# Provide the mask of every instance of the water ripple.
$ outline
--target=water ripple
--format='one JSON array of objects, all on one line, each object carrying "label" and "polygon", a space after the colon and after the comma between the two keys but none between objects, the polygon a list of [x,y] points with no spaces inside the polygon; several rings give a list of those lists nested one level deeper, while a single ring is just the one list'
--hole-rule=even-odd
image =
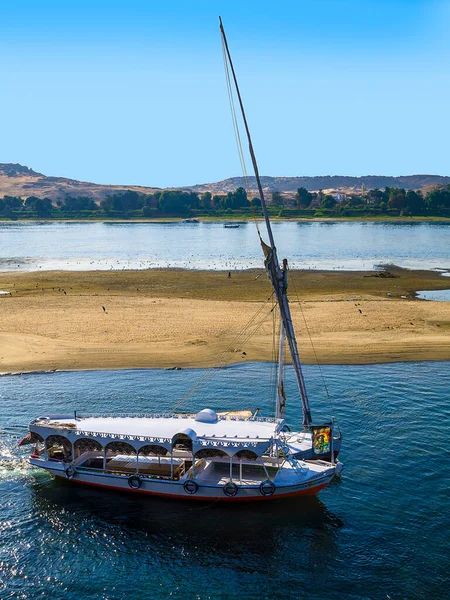
[{"label": "water ripple", "polygon": [[[354,367],[330,366],[323,369],[344,437],[342,459],[345,464],[343,480],[334,482],[316,498],[243,507],[213,505],[201,506],[84,488],[51,478],[47,473],[31,468],[17,443],[35,412],[64,412],[83,407],[93,411],[167,410],[203,375],[201,370],[62,373],[1,378],[2,410],[0,428],[0,598],[37,598],[133,600],[201,598],[260,599],[308,598],[333,600],[339,598],[445,598],[449,567],[448,543],[450,490],[447,468],[450,452],[447,433],[450,426],[449,363],[414,363]],[[242,399],[256,407],[273,393],[268,386],[256,383],[269,380],[270,364],[248,364],[228,368],[194,399],[197,407],[220,408],[242,408]],[[317,423],[331,414],[317,369],[308,365],[305,370]],[[288,421],[300,427],[301,412],[291,368],[287,368]],[[269,401],[262,408],[263,415],[269,413]]]}]

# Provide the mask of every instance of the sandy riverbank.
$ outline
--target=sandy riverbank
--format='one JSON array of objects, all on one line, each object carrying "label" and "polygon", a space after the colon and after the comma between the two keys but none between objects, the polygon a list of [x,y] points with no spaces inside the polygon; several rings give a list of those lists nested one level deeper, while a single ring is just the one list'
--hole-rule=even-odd
[{"label": "sandy riverbank", "polygon": [[[271,292],[264,271],[245,271],[232,274],[231,280],[222,272],[170,271],[88,272],[0,273],[0,290],[10,292],[0,296],[0,373],[32,370],[194,366],[210,366],[222,363],[272,359],[273,317],[271,302],[265,303]],[[393,269],[394,278],[373,277],[373,273],[291,272],[290,291],[293,315],[303,362],[316,362],[304,320],[321,363],[362,363],[427,360],[450,360],[450,308],[447,302],[427,302],[401,298],[419,289],[441,289],[450,287],[450,282],[436,273]],[[252,326],[242,334],[250,320],[259,312]]]}]

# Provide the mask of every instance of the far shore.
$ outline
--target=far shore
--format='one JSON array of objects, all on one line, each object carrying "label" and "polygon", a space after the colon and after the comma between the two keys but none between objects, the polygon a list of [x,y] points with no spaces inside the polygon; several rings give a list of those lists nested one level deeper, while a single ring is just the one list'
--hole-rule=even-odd
[{"label": "far shore", "polygon": [[[270,214],[270,218],[271,222],[361,222],[416,223],[425,222],[446,223],[450,222],[450,217],[440,216],[392,216],[388,215],[348,216],[340,216],[336,215],[330,216],[313,217],[279,216]],[[71,219],[63,218],[33,218],[12,220],[8,218],[0,217],[0,223],[40,223],[44,222],[57,223],[165,223],[183,222],[187,217],[177,216],[179,217],[167,217],[147,218],[143,217],[129,218],[75,218]],[[226,223],[231,222],[250,223],[255,221],[264,222],[264,217],[259,215],[256,218],[249,215],[233,215],[211,216],[195,216],[200,222],[211,223]]]},{"label": "far shore", "polygon": [[[251,361],[273,360],[274,322],[273,300],[267,276],[262,270],[234,271],[229,279],[227,272],[174,270],[0,273],[0,290],[9,292],[0,296],[0,373],[88,369],[206,367]],[[433,360],[450,360],[450,320],[449,303],[415,300],[416,290],[449,289],[450,281],[433,271],[411,271],[390,267],[388,277],[372,272],[291,271],[289,289],[292,312],[303,362],[329,364],[357,364]]]}]

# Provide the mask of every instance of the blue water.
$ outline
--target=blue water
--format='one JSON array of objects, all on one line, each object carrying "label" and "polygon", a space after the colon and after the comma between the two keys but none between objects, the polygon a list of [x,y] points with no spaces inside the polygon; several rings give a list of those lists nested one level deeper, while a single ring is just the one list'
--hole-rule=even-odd
[{"label": "blue water", "polygon": [[417,297],[421,299],[427,300],[438,301],[450,301],[450,289],[445,290],[425,290],[417,292]]},{"label": "blue water", "polygon": [[[235,229],[224,228],[222,223],[54,223],[0,223],[0,271],[10,270],[14,271],[48,269],[78,270],[99,269],[141,269],[163,267],[230,270],[248,268],[261,268],[263,263],[261,250],[254,223],[250,222]],[[356,270],[373,268],[377,265],[391,263],[408,268],[427,269],[439,268],[450,271],[450,223],[304,222],[278,222],[273,225],[275,240],[281,256],[287,256],[293,268],[339,269]]]},{"label": "blue water", "polygon": [[[90,489],[52,480],[46,473],[30,468],[16,445],[31,417],[51,411],[162,411],[172,407],[203,374],[201,370],[102,371],[6,376],[0,378],[0,598],[86,600],[218,599],[399,599],[450,598],[449,582],[450,480],[449,472],[450,390],[450,363],[439,362],[361,366],[323,366],[333,406],[326,400],[317,366],[305,367],[316,422],[333,414],[338,418],[344,437],[341,458],[345,465],[343,480],[334,482],[316,498],[243,506],[200,505]],[[272,367],[267,364],[246,364],[224,369],[193,397],[186,409],[206,407],[231,409],[260,407],[265,415],[273,408]],[[288,368],[288,420],[291,425],[300,425],[300,409],[291,372]]]}]

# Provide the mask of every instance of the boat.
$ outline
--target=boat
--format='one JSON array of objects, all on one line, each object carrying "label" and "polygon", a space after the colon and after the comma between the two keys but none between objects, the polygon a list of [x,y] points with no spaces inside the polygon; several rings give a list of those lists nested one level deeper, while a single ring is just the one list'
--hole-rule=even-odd
[{"label": "boat", "polygon": [[225,223],[224,226],[224,228],[240,228],[240,224],[236,223]]},{"label": "boat", "polygon": [[[70,482],[129,492],[181,499],[236,502],[278,499],[294,496],[315,495],[341,474],[343,466],[337,459],[341,442],[341,435],[336,435],[334,421],[313,425],[287,294],[288,278],[288,264],[285,258],[280,266],[243,105],[223,25],[220,21],[224,55],[231,71],[245,127],[270,244],[265,244],[258,229],[265,258],[265,266],[272,284],[281,319],[276,414],[272,417],[263,417],[251,412],[221,413],[208,408],[189,413],[182,412],[139,414],[60,414],[39,416],[29,424],[29,433],[21,440],[20,445],[32,444],[30,463]],[[303,427],[302,431],[290,431],[285,415],[286,396],[284,392],[283,371],[285,342],[289,349],[296,378],[302,407]]]},{"label": "boat", "polygon": [[194,218],[187,218],[182,221],[183,223],[196,224],[200,223],[200,221],[198,219]]}]

